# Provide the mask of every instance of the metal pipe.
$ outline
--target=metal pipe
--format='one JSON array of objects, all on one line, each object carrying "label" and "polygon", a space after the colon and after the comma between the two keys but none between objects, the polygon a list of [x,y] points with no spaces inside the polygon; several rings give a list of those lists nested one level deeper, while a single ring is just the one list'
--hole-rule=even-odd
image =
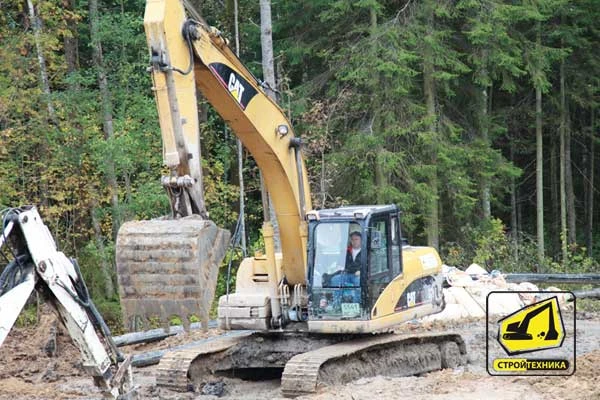
[{"label": "metal pipe", "polygon": [[276,268],[276,264],[274,242],[274,232],[273,225],[268,221],[263,223],[262,229],[265,247],[269,285],[268,284],[271,307],[272,317],[271,324],[272,328],[279,328],[281,320],[281,306],[278,294],[278,284]]},{"label": "metal pipe", "polygon": [[189,156],[183,133],[183,126],[179,109],[173,70],[168,67],[164,69],[167,92],[170,108],[173,132],[179,158],[179,163],[180,171],[183,171],[183,174],[189,174],[191,173],[188,160]]},{"label": "metal pipe", "polygon": [[261,193],[261,197],[263,209],[263,222],[269,222],[270,220],[270,209],[268,193],[265,185],[262,173],[263,172],[259,170],[260,185]]},{"label": "metal pipe", "polygon": [[306,203],[304,187],[303,174],[301,154],[301,148],[302,142],[300,138],[293,137],[290,141],[290,146],[294,149],[296,161],[296,165],[298,180],[299,192],[298,199],[299,197],[301,219],[304,220],[306,213],[306,209],[305,203]]},{"label": "metal pipe", "polygon": [[574,291],[572,292],[575,296],[576,299],[585,298],[600,299],[600,288],[594,288],[596,289],[584,290]]},{"label": "metal pipe", "polygon": [[583,283],[587,284],[594,283],[600,283],[600,273],[572,274],[563,274],[525,273],[510,273],[505,275],[506,282],[531,282],[554,283]]}]

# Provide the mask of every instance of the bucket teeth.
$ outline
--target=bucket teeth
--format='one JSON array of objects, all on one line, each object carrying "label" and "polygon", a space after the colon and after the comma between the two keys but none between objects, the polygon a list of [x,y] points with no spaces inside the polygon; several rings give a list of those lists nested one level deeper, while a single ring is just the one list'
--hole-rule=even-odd
[{"label": "bucket teeth", "polygon": [[116,262],[124,324],[130,330],[148,329],[153,325],[166,325],[176,316],[186,328],[189,324],[189,316],[196,316],[206,326],[215,291],[220,263],[225,255],[230,235],[228,231],[217,227],[213,222],[195,217],[188,217],[176,220],[159,220],[126,222],[121,228],[118,235],[116,247]]}]

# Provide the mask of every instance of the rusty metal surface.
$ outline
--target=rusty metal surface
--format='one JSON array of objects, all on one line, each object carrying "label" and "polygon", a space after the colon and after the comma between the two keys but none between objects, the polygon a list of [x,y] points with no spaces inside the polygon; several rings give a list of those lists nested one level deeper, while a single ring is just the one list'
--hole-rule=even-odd
[{"label": "rusty metal surface", "polygon": [[186,328],[189,323],[189,316],[196,315],[205,325],[208,321],[208,316],[215,292],[219,266],[226,252],[230,235],[228,231],[217,227],[213,222],[193,217],[187,217],[176,220],[159,220],[126,222],[121,228],[118,235],[116,247],[116,260],[120,294],[124,323],[127,329],[148,329],[151,322],[166,325],[171,317],[178,316]]},{"label": "rusty metal surface", "polygon": [[[286,365],[281,380],[281,386],[282,394],[286,397],[294,397],[315,392],[317,385],[321,380],[322,368],[327,364],[338,362],[338,367],[343,373],[335,376],[333,380],[341,382],[345,372],[353,368],[349,365],[353,357],[362,365],[361,376],[382,373],[398,366],[398,359],[403,358],[390,356],[389,361],[390,365],[386,365],[386,359],[377,357],[376,363],[370,363],[364,352],[385,348],[385,353],[397,352],[400,356],[402,352],[425,353],[432,348],[439,352],[439,359],[429,357],[429,360],[421,360],[413,366],[405,365],[407,375],[426,372],[437,369],[451,360],[443,360],[442,350],[446,342],[453,342],[457,344],[460,352],[459,364],[464,364],[466,360],[466,346],[459,334],[427,334],[413,335],[385,334],[338,343],[294,356]],[[371,365],[373,371],[368,370]]]}]

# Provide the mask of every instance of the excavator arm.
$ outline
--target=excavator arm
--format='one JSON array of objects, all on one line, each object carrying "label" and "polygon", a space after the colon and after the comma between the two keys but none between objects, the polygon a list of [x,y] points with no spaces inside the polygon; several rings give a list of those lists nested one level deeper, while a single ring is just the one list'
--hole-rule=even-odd
[{"label": "excavator arm", "polygon": [[[281,109],[264,91],[260,83],[240,61],[227,45],[227,41],[217,29],[207,26],[204,21],[186,18],[184,6],[180,1],[148,0],[146,8],[144,24],[152,62],[152,74],[165,152],[165,161],[185,159],[178,142],[186,142],[191,163],[199,157],[197,140],[198,120],[196,89],[200,92],[210,103],[254,157],[263,175],[267,189],[271,196],[280,229],[283,258],[281,264],[282,273],[290,285],[305,283],[306,253],[306,226],[303,215],[312,208],[307,177],[300,150],[300,140],[294,136],[292,126]],[[267,253],[267,258],[274,260],[274,255]]]},{"label": "excavator arm", "polygon": [[0,251],[9,246],[12,259],[0,274],[0,346],[4,342],[21,311],[34,290],[38,290],[55,309],[60,319],[67,329],[74,343],[82,353],[84,370],[94,378],[94,382],[108,398],[125,399],[134,395],[131,372],[131,358],[125,359],[115,346],[108,328],[92,302],[80,272],[77,262],[69,259],[59,251],[47,227],[34,207],[24,207],[7,210],[3,215],[2,232],[0,238]]},{"label": "excavator arm", "polygon": [[[120,229],[116,245],[116,258],[122,308],[127,326],[135,330],[157,318],[165,323],[175,314],[186,324],[192,315],[199,316],[206,326],[215,290],[219,267],[226,250],[229,233],[208,220],[203,198],[200,141],[197,93],[205,97],[254,157],[261,171],[279,223],[282,253],[275,255],[272,222],[265,221],[262,232],[265,242],[265,257],[245,259],[238,271],[239,277],[236,292],[246,290],[264,312],[278,319],[280,315],[281,282],[300,287],[306,284],[307,225],[303,216],[312,209],[307,176],[300,149],[301,145],[283,111],[265,93],[260,83],[230,50],[225,39],[218,30],[210,27],[197,15],[195,19],[187,19],[183,2],[174,0],[147,0],[144,22],[151,63],[150,67],[163,144],[163,161],[171,173],[160,180],[170,196],[172,219],[127,222]],[[238,300],[228,298],[227,306],[248,308],[248,297],[241,294]],[[259,325],[246,323],[246,327],[267,327],[263,318]]]}]

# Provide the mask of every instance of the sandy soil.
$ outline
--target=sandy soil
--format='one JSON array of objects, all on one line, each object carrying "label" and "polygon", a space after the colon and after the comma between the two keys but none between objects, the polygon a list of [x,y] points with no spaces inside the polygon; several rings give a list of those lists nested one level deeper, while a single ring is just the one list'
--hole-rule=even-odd
[{"label": "sandy soil", "polygon": [[[83,377],[91,384],[91,379],[86,376],[81,367],[79,350],[74,346],[69,336],[57,322],[55,315],[49,309],[43,308],[41,314],[39,324],[35,327],[17,329],[13,328],[0,350],[0,398],[4,399],[27,398],[52,399],[57,398],[78,398],[86,392],[68,389],[57,391],[56,386],[68,379]],[[52,357],[47,354],[46,346],[53,326],[57,328],[56,343],[56,356]]]},{"label": "sandy soil", "polygon": [[[430,400],[521,399],[525,392],[531,400],[576,399],[600,399],[600,384],[596,367],[600,364],[600,315],[586,315],[584,320],[577,320],[577,371],[573,377],[492,377],[487,374],[485,368],[485,321],[473,320],[448,323],[407,324],[402,327],[402,331],[461,331],[468,347],[469,361],[467,366],[454,370],[443,370],[416,377],[393,377],[379,376],[359,379],[344,385],[320,386],[316,394],[300,398],[304,400],[345,399],[352,400],[377,398],[379,400],[405,398],[420,400]],[[78,350],[72,345],[69,336],[60,329],[57,338],[57,356],[49,357],[44,349],[54,318],[53,314],[43,313],[39,326],[32,328],[13,329],[0,351],[0,399],[102,399],[100,393],[81,369]],[[225,388],[224,399],[280,399],[279,380],[248,382],[234,379],[222,378]],[[155,367],[134,369],[134,379],[143,398],[174,399],[217,399],[217,396],[206,396],[199,393],[177,393],[156,387],[154,377]],[[129,346],[122,349],[128,353],[135,353],[166,348],[219,334],[218,329],[207,332],[199,331],[178,335],[156,343]]]}]

